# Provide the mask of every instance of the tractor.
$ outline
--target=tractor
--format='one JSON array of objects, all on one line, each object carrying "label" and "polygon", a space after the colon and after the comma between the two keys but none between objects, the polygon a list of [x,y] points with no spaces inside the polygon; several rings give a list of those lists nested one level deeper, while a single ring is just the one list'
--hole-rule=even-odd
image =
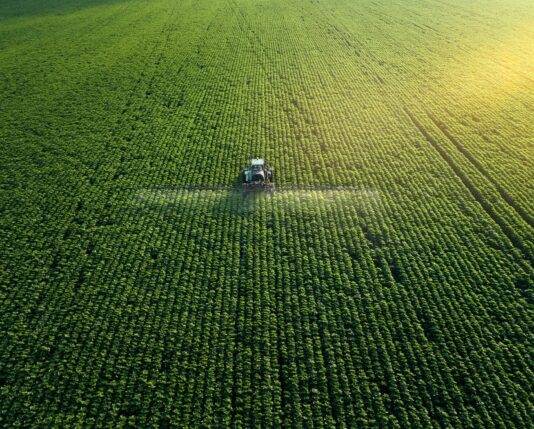
[{"label": "tractor", "polygon": [[263,191],[271,193],[274,192],[275,187],[274,180],[274,170],[266,163],[264,159],[256,158],[251,159],[249,164],[243,171],[243,191]]}]

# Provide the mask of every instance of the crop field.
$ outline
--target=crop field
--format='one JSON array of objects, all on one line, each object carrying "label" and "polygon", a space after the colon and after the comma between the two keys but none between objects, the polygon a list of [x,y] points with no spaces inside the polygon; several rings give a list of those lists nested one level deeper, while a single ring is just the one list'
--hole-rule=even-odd
[{"label": "crop field", "polygon": [[[0,427],[353,428],[379,427],[466,428],[534,428],[534,269],[534,2],[523,0],[1,0],[0,9]],[[234,189],[250,156],[265,158],[275,168],[277,193],[245,195]]]}]

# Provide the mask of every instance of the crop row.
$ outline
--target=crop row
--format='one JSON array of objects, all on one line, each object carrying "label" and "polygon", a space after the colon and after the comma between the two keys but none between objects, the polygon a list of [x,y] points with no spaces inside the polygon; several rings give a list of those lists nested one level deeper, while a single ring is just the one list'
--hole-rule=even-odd
[{"label": "crop row", "polygon": [[[1,264],[0,425],[12,426],[269,427],[532,427],[530,335],[531,235],[527,170],[499,176],[498,160],[487,161],[485,156],[513,133],[496,111],[480,111],[480,126],[464,125],[446,110],[467,111],[468,102],[431,88],[440,58],[441,36],[413,45],[413,38],[427,22],[414,12],[413,5],[336,3],[337,7],[294,1],[273,1],[263,5],[244,1],[180,2],[157,0],[149,5],[135,1],[91,7],[59,17],[43,17],[21,50],[0,52],[8,97],[0,108],[3,151],[1,244],[7,256]],[[263,156],[274,166],[280,191],[268,198],[217,188],[236,185],[248,155]],[[494,118],[503,136],[481,147],[467,138],[491,132],[482,127]],[[33,17],[20,17],[6,32],[15,44]],[[511,147],[509,164],[518,167],[524,148]],[[468,19],[450,9],[453,27]]]}]

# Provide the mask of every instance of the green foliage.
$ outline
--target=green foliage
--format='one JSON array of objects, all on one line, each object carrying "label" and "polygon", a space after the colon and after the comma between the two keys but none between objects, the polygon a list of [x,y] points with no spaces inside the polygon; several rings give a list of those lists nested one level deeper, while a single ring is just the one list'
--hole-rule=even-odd
[{"label": "green foliage", "polygon": [[[0,366],[0,427],[347,427],[532,427],[532,345],[532,134],[532,35],[527,17],[533,14],[528,0],[427,2],[198,0],[4,1],[0,6]],[[375,191],[288,191],[244,198],[239,192],[219,190],[185,191],[159,186],[235,184],[249,155],[263,156],[274,166],[278,184],[364,187]]]}]

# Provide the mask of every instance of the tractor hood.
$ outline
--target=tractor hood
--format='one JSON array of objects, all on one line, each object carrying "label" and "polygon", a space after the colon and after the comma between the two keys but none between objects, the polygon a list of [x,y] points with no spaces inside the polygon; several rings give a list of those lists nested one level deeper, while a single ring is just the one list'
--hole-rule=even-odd
[{"label": "tractor hood", "polygon": [[254,171],[252,174],[252,181],[255,182],[259,181],[263,182],[265,179],[265,175],[263,171],[261,170],[259,171]]},{"label": "tractor hood", "polygon": [[244,171],[244,178],[245,182],[259,182],[257,181],[264,182],[265,180],[265,174],[263,170],[254,170],[248,169]]}]

